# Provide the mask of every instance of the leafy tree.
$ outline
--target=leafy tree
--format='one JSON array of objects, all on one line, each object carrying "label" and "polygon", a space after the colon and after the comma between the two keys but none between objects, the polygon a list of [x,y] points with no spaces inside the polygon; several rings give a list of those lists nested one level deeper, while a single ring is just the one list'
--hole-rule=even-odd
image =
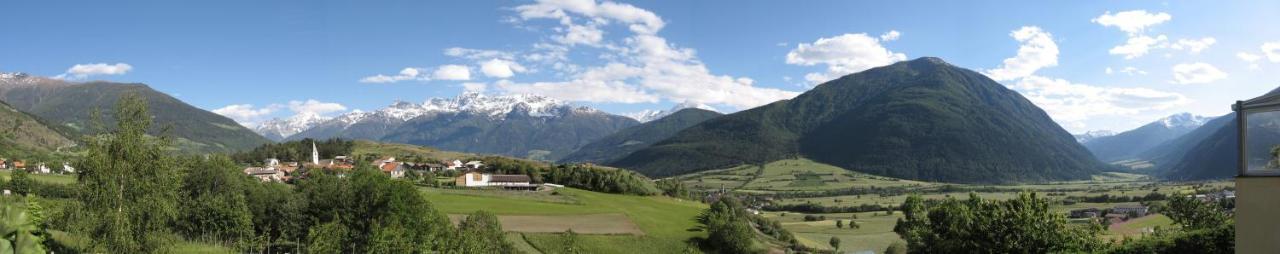
[{"label": "leafy tree", "polygon": [[459,224],[458,229],[458,235],[453,241],[446,253],[510,253],[515,251],[513,246],[505,240],[500,223],[495,215],[486,211],[478,211],[470,215]]},{"label": "leafy tree", "polygon": [[755,253],[759,251],[752,247],[754,233],[750,227],[746,212],[741,208],[741,204],[735,199],[731,197],[722,197],[708,209],[699,216],[698,220],[708,232],[707,244],[724,253]]},{"label": "leafy tree", "polygon": [[1196,198],[1179,195],[1170,198],[1166,208],[1163,212],[1166,215],[1176,223],[1183,226],[1184,229],[1191,230],[1195,230],[1212,228],[1226,224],[1231,219],[1218,207],[1212,203],[1202,202]]},{"label": "leafy tree", "polygon": [[[82,212],[85,219],[79,233],[92,236],[91,243],[107,252],[122,253],[146,253],[159,251],[174,242],[168,239],[170,223],[178,216],[178,203],[179,171],[177,162],[166,153],[167,140],[151,138],[145,134],[151,124],[152,118],[143,99],[133,94],[121,97],[114,111],[116,128],[108,133],[88,138],[86,155],[75,165],[80,171],[77,182],[80,189],[78,199],[83,206],[78,212]],[[100,128],[102,124],[94,124]]]},{"label": "leafy tree", "polygon": [[236,169],[236,164],[227,157],[216,155],[207,158],[189,157],[185,159],[188,163],[180,192],[179,210],[181,215],[175,222],[175,230],[188,238],[214,239],[240,247],[247,247],[253,236],[253,216],[246,200],[246,187],[255,182]]},{"label": "leafy tree", "polygon": [[1070,225],[1062,214],[1053,213],[1049,208],[1049,201],[1030,193],[1022,193],[1018,197],[1003,201],[987,201],[972,193],[968,200],[947,199],[940,201],[927,202],[917,195],[910,196],[900,207],[905,217],[899,220],[894,229],[907,243],[912,252],[933,253],[959,253],[982,252],[1007,253],[1090,252],[1101,250],[1106,245],[1095,236],[1101,231],[1100,227],[1093,226],[1085,227]]},{"label": "leafy tree", "polygon": [[33,180],[29,177],[30,173],[25,170],[20,170],[14,169],[11,174],[11,178],[8,185],[13,192],[19,195],[26,195],[32,191]]},{"label": "leafy tree", "polygon": [[844,226],[843,220],[836,220],[836,227],[839,228],[843,228]]},{"label": "leafy tree", "polygon": [[347,242],[348,229],[340,223],[334,221],[312,228],[308,236],[308,242],[307,249],[308,253],[325,254],[339,254],[349,252],[345,247]]},{"label": "leafy tree", "polygon": [[839,252],[841,240],[838,238],[833,236],[833,237],[830,238],[828,243],[832,246],[832,248],[838,252]]},{"label": "leafy tree", "polygon": [[684,183],[678,180],[670,178],[666,178],[668,179],[663,179],[656,182],[656,185],[659,190],[661,190],[664,195],[677,198],[688,199],[691,197],[689,189]]}]

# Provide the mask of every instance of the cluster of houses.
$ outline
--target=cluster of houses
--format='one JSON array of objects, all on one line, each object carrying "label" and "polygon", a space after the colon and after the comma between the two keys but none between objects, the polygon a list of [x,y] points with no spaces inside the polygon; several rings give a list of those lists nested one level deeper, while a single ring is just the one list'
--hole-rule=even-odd
[{"label": "cluster of houses", "polygon": [[[398,161],[393,157],[386,157],[373,161],[372,165],[393,178],[403,178],[409,170],[419,173],[449,171],[463,172],[454,180],[457,187],[500,187],[506,189],[535,189],[541,185],[532,184],[529,175],[506,175],[482,173],[486,165],[480,161],[467,161],[455,160],[445,163],[422,163]],[[244,173],[265,182],[288,182],[294,176],[294,172],[300,170],[320,169],[337,171],[341,172],[353,169],[355,161],[347,156],[336,156],[331,159],[321,159],[314,143],[310,162],[281,162],[277,159],[266,159],[261,167],[248,167],[243,170]]]},{"label": "cluster of houses", "polygon": [[1069,216],[1071,218],[1101,218],[1109,221],[1112,223],[1120,223],[1132,219],[1146,216],[1150,211],[1148,206],[1139,204],[1119,204],[1110,209],[1088,208],[1072,210]]},{"label": "cluster of houses", "polygon": [[24,170],[32,173],[41,174],[57,174],[59,173],[72,174],[76,172],[75,168],[66,162],[62,163],[61,167],[55,166],[51,167],[47,164],[42,162],[38,163],[30,164],[22,160],[11,160],[3,158],[0,158],[0,170]]}]

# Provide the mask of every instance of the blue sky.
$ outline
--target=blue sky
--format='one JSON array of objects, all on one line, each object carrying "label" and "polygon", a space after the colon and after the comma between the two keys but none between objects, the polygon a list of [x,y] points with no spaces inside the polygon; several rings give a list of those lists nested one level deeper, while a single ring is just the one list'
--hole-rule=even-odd
[{"label": "blue sky", "polygon": [[419,102],[431,97],[452,97],[468,89],[491,94],[538,93],[620,114],[650,109],[665,109],[682,102],[702,103],[728,113],[796,95],[823,80],[905,59],[934,55],[960,67],[982,71],[1032,100],[1072,133],[1099,129],[1126,130],[1180,111],[1213,116],[1225,114],[1234,100],[1251,98],[1278,86],[1273,74],[1280,66],[1280,31],[1266,26],[1280,23],[1280,3],[1229,1],[1162,2],[1154,1],[1028,3],[1009,1],[903,1],[883,2],[837,1],[638,1],[613,2],[571,1],[375,1],[211,1],[202,3],[162,1],[8,1],[0,21],[6,31],[0,39],[0,69],[75,80],[104,80],[145,83],[199,107],[216,111],[247,124],[304,112],[334,115],[353,110],[375,110],[398,100]]}]

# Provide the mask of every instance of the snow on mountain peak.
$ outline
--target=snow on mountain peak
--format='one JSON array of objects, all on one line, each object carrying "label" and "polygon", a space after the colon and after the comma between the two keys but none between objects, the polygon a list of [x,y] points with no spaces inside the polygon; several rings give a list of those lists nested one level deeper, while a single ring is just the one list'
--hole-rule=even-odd
[{"label": "snow on mountain peak", "polygon": [[304,112],[284,119],[278,118],[274,118],[270,120],[262,122],[253,128],[254,131],[262,135],[270,137],[278,135],[281,138],[290,136],[308,129],[330,119],[321,115],[309,112]]},{"label": "snow on mountain peak", "polygon": [[1078,134],[1074,135],[1074,136],[1079,143],[1085,143],[1091,140],[1104,137],[1113,136],[1117,134],[1113,131],[1107,130],[1094,130],[1092,131],[1088,131],[1082,134]]},{"label": "snow on mountain peak", "polygon": [[1210,118],[1202,116],[1195,115],[1188,113],[1181,113],[1169,116],[1162,119],[1160,121],[1163,125],[1169,128],[1182,127],[1186,127],[1195,128],[1204,125]]},{"label": "snow on mountain peak", "polygon": [[637,112],[623,114],[623,116],[629,117],[641,122],[647,122],[660,119],[674,113],[687,108],[696,108],[706,110],[720,112],[716,109],[708,105],[689,101],[688,101],[674,105],[671,109],[659,111],[647,109]]}]

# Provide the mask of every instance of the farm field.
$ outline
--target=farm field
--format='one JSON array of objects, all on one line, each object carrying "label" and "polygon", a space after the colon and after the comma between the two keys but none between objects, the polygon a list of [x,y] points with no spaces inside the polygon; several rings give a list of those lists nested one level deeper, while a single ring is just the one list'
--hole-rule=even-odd
[{"label": "farm field", "polygon": [[[42,182],[60,184],[73,184],[76,182],[76,178],[74,175],[64,174],[29,174],[31,179]],[[6,181],[10,179],[13,171],[9,170],[0,170],[0,177]]]},{"label": "farm field", "polygon": [[[694,230],[698,226],[694,219],[707,206],[698,202],[655,196],[648,197],[599,193],[569,188],[562,188],[549,192],[531,195],[530,193],[492,190],[481,190],[471,191],[448,189],[422,188],[423,192],[436,208],[447,214],[464,215],[479,210],[489,211],[498,215],[501,221],[504,216],[553,216],[570,217],[595,216],[606,214],[622,215],[641,231],[644,235],[614,234],[589,234],[580,231],[576,242],[584,253],[660,253],[689,248],[686,241],[695,237],[705,237],[705,232]],[[514,242],[522,241],[542,253],[562,253],[566,250],[562,233],[514,233],[508,233],[508,240]],[[511,221],[503,220],[504,228],[517,229],[545,224],[541,222],[537,223],[521,224],[519,220]]]},{"label": "farm field", "polygon": [[[763,214],[767,218],[778,220],[784,228],[793,233],[801,243],[807,246],[823,249],[832,249],[828,242],[831,237],[841,238],[841,250],[846,252],[859,253],[868,251],[876,253],[882,252],[892,243],[902,241],[900,237],[892,231],[898,218],[902,218],[902,214],[896,212],[892,215],[887,215],[883,212],[814,214],[824,216],[827,220],[817,221],[803,221],[804,214],[785,212],[768,212]],[[859,228],[855,229],[847,227],[841,228],[836,228],[836,220],[841,220],[847,225],[851,220],[859,223]]]},{"label": "farm field", "polygon": [[929,183],[877,176],[846,170],[833,166],[816,162],[806,159],[794,159],[771,162],[762,166],[746,165],[724,169],[707,171],[676,177],[696,189],[716,189],[723,188],[749,192],[800,191],[814,191],[844,189],[854,187],[925,187],[935,185]]}]

